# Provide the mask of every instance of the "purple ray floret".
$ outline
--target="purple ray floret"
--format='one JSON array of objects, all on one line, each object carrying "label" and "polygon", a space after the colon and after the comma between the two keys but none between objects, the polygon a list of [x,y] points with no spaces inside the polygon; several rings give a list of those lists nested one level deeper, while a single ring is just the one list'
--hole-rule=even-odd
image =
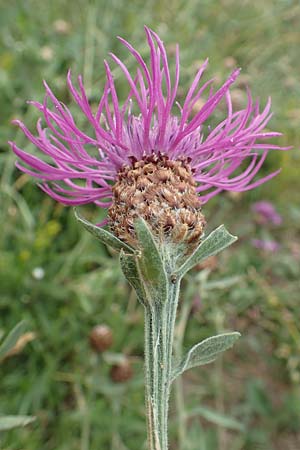
[{"label": "purple ray floret", "polygon": [[[249,90],[246,108],[234,112],[229,89],[239,75],[239,69],[234,70],[222,86],[214,92],[212,85],[212,80],[199,84],[208,63],[207,59],[199,69],[181,105],[176,100],[179,81],[179,50],[176,46],[175,73],[171,78],[167,54],[163,43],[156,33],[145,27],[145,31],[150,53],[150,64],[146,63],[140,54],[125,39],[119,38],[137,62],[136,74],[132,76],[124,63],[114,54],[109,55],[123,73],[128,83],[128,96],[124,103],[120,105],[111,68],[105,60],[106,82],[97,108],[92,108],[84,88],[82,78],[78,76],[78,86],[74,86],[69,72],[67,78],[68,88],[75,102],[89,123],[90,135],[79,129],[69,109],[55,97],[46,82],[44,103],[30,102],[44,118],[37,121],[37,135],[32,134],[21,121],[14,121],[21,129],[25,135],[43,155],[39,158],[17,147],[16,143],[10,143],[18,158],[17,167],[26,173],[42,180],[40,187],[56,200],[68,205],[79,205],[93,202],[102,207],[108,207],[111,203],[113,183],[122,167],[132,164],[132,157],[138,160],[152,154],[165,154],[172,160],[189,158],[197,185],[197,189],[202,203],[206,203],[210,198],[222,191],[244,191],[260,185],[276,175],[279,170],[258,180],[254,180],[265,159],[269,150],[287,150],[278,146],[266,143],[266,140],[280,135],[280,133],[264,131],[270,117],[271,100],[261,111],[258,102],[253,102]],[[210,117],[224,98],[227,106],[226,118],[214,127],[210,126]],[[195,114],[195,106],[207,91],[207,101]]]}]

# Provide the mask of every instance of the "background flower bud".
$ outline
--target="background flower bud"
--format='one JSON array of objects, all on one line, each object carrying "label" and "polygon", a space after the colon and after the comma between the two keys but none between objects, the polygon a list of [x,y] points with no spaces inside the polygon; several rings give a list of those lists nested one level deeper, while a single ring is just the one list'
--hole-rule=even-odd
[{"label": "background flower bud", "polygon": [[113,365],[110,371],[110,377],[113,382],[118,383],[122,383],[127,381],[131,379],[133,375],[133,370],[130,363],[128,359],[123,359],[125,360],[117,364]]},{"label": "background flower bud", "polygon": [[102,325],[97,325],[94,327],[90,333],[89,337],[90,343],[93,349],[98,352],[103,352],[110,348],[112,346],[113,342],[113,335],[112,331],[110,327],[104,324],[100,324]]}]

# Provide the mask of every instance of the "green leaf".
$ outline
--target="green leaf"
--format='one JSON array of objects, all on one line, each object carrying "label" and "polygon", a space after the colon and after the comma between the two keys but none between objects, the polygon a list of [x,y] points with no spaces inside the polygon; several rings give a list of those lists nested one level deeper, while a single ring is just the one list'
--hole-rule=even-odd
[{"label": "green leaf", "polygon": [[167,297],[168,281],[167,276],[161,256],[149,227],[143,219],[138,219],[135,224],[136,235],[137,235],[140,253],[137,257],[137,267],[146,291],[149,291],[148,298],[157,302],[163,302]]},{"label": "green leaf", "polygon": [[243,280],[243,277],[238,275],[239,276],[234,276],[223,278],[217,280],[205,282],[205,289],[206,291],[210,290],[221,289],[219,290],[227,289]]},{"label": "green leaf", "polygon": [[3,431],[12,429],[18,427],[22,427],[27,425],[35,421],[35,417],[31,416],[0,416],[0,431]]},{"label": "green leaf", "polygon": [[17,342],[24,332],[26,328],[26,324],[25,321],[21,321],[13,328],[4,340],[0,346],[0,361],[5,358],[8,353],[14,348]]},{"label": "green leaf", "polygon": [[204,239],[193,253],[184,263],[177,271],[177,274],[180,278],[196,265],[205,259],[211,256],[215,255],[230,245],[237,240],[237,237],[230,234],[226,229],[224,225],[221,225],[215,230],[210,233],[208,237]]},{"label": "green leaf", "polygon": [[228,416],[215,411],[208,408],[199,406],[187,412],[187,418],[189,418],[197,416],[201,416],[207,420],[219,426],[229,429],[235,430],[244,431],[245,428],[243,424],[234,418]]},{"label": "green leaf", "polygon": [[124,275],[130,284],[135,290],[138,298],[142,304],[145,304],[145,297],[146,295],[142,284],[139,275],[137,266],[136,255],[131,255],[126,254],[122,249],[120,255],[120,264]]},{"label": "green leaf", "polygon": [[110,246],[119,251],[122,249],[129,253],[134,253],[134,250],[128,245],[124,242],[119,239],[114,235],[108,231],[91,223],[80,215],[74,207],[74,213],[77,221],[81,223],[87,231],[88,231],[99,240],[106,245]]},{"label": "green leaf", "polygon": [[180,363],[175,366],[172,372],[171,381],[172,381],[180,375],[187,370],[197,366],[200,366],[212,362],[216,359],[219,354],[232,347],[235,342],[241,335],[237,332],[230,332],[207,338],[190,349],[189,351],[181,361]]}]

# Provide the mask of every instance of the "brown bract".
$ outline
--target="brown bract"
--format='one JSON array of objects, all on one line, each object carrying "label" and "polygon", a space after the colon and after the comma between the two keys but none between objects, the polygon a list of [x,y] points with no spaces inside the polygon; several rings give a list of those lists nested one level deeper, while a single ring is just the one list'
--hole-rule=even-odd
[{"label": "brown bract", "polygon": [[173,161],[164,155],[151,155],[139,161],[132,159],[132,166],[126,166],[119,171],[118,177],[113,189],[113,203],[109,210],[110,225],[113,232],[121,239],[134,246],[136,242],[134,227],[134,221],[139,217],[143,218],[149,225],[156,236],[162,241],[170,241],[176,243],[183,242],[187,244],[195,244],[199,241],[205,225],[205,219],[201,212],[200,200],[196,190],[196,183],[187,159]]}]

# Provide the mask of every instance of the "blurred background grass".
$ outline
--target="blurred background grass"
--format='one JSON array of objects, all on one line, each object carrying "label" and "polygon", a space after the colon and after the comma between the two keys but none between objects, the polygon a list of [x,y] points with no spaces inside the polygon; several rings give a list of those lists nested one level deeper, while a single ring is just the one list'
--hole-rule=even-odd
[{"label": "blurred background grass", "polygon": [[[128,39],[148,58],[143,29],[144,23],[158,31],[171,54],[176,42],[180,42],[182,77],[180,93],[184,93],[201,61],[209,55],[210,61],[209,73],[219,84],[236,65],[244,69],[233,91],[234,101],[237,107],[245,103],[245,86],[249,84],[254,94],[264,103],[270,93],[273,103],[272,128],[284,132],[280,145],[293,145],[297,150],[270,155],[264,171],[283,167],[282,173],[268,184],[243,195],[221,195],[205,208],[209,230],[223,222],[240,238],[239,243],[224,253],[209,267],[194,273],[182,294],[182,309],[189,317],[184,345],[190,345],[218,331],[233,329],[243,332],[243,339],[221,361],[207,368],[187,373],[184,378],[188,435],[181,449],[177,445],[176,403],[171,404],[171,437],[173,448],[178,450],[300,449],[300,340],[299,317],[300,229],[299,180],[300,58],[300,6],[298,1],[162,0],[122,2],[118,0],[91,2],[54,0],[45,4],[35,0],[2,1],[0,7],[0,81],[1,187],[0,336],[24,317],[27,321],[31,342],[0,366],[0,414],[33,414],[38,418],[35,425],[0,435],[0,448],[40,450],[90,449],[139,450],[145,447],[142,365],[143,361],[143,312],[121,274],[115,253],[98,244],[76,224],[71,210],[55,203],[39,191],[34,181],[14,169],[15,158],[8,149],[7,139],[15,139],[20,147],[30,148],[23,137],[10,123],[17,116],[33,129],[36,117],[34,112],[26,103],[27,99],[41,100],[43,96],[42,79],[46,79],[60,99],[70,102],[65,83],[66,70],[71,67],[74,73],[82,73],[91,101],[99,97],[104,81],[103,60],[110,50],[124,57],[131,69],[135,65],[116,38],[118,34]],[[104,322],[113,329],[114,343],[108,354],[101,358],[90,347],[88,337],[92,326]],[[277,228],[258,225],[250,205],[260,199],[271,200],[283,217],[283,224]],[[111,365],[123,355],[128,359],[135,374],[128,382],[116,384],[110,378]],[[250,245],[253,238],[275,239],[281,247],[275,254],[259,251]],[[102,213],[91,207],[84,210],[89,219],[97,221]],[[121,97],[125,95],[125,84],[116,70]],[[236,419],[228,422],[227,415]]]}]

